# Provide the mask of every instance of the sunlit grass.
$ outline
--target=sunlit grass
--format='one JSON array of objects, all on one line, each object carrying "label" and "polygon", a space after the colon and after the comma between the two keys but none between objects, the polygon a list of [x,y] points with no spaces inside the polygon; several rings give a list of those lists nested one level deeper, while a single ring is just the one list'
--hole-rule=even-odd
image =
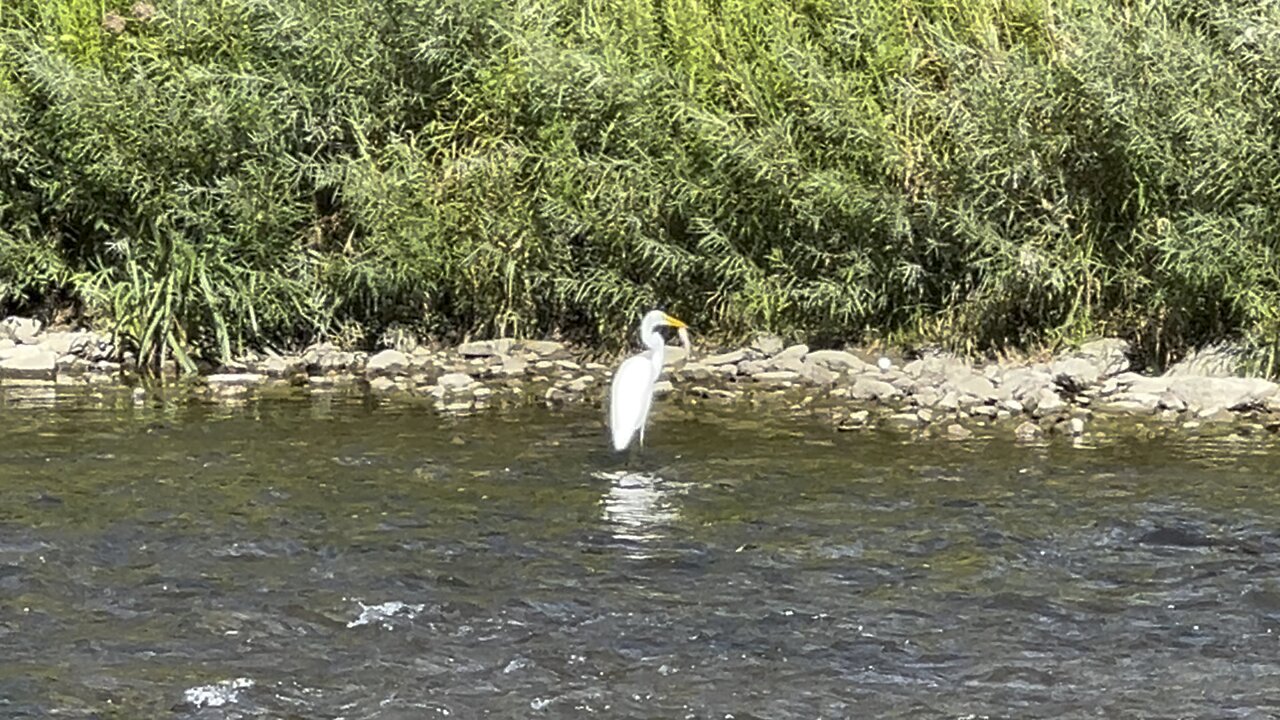
[{"label": "sunlit grass", "polygon": [[970,350],[1074,340],[1102,332],[1130,337],[1156,363],[1192,344],[1238,336],[1271,357],[1280,340],[1280,272],[1274,263],[1280,216],[1279,8],[1263,4],[1017,0],[808,2],[389,0],[231,0],[154,3],[154,17],[114,0],[21,0],[0,6],[0,302],[17,310],[59,291],[129,336],[144,358],[224,357],[252,345],[295,345],[358,324],[374,339],[392,322],[435,333],[540,333],[559,329],[589,340],[619,341],[640,310],[657,303],[725,337],[763,328],[825,341],[880,337],[939,342]]}]

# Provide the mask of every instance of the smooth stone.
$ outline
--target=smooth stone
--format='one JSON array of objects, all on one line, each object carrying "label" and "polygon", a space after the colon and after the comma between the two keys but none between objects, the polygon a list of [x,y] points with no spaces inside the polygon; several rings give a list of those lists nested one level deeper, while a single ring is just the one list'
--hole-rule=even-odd
[{"label": "smooth stone", "polygon": [[849,351],[827,349],[809,352],[805,357],[805,362],[820,366],[833,371],[842,372],[853,370],[860,372],[867,372],[873,367]]},{"label": "smooth stone", "polygon": [[847,431],[857,429],[865,426],[868,421],[870,415],[868,411],[864,410],[856,410],[839,420],[836,425],[837,431]]},{"label": "smooth stone", "polygon": [[1029,398],[1040,395],[1043,390],[1053,391],[1054,381],[1053,376],[1047,372],[1027,367],[1007,369],[1001,376],[997,392],[1000,399],[1011,400],[1017,400],[1025,404]]},{"label": "smooth stone", "polygon": [[1220,409],[1233,410],[1263,407],[1266,400],[1275,395],[1279,386],[1272,382],[1261,378],[1215,377],[1201,376],[1180,376],[1173,379],[1169,386],[1169,391],[1185,403],[1189,411],[1197,413],[1213,413]]},{"label": "smooth stone", "polygon": [[757,373],[751,377],[756,382],[778,385],[790,385],[800,377],[799,373],[788,370],[777,370]]},{"label": "smooth stone", "polygon": [[447,391],[455,391],[462,390],[469,387],[476,382],[472,376],[468,374],[459,372],[452,372],[442,375],[437,381],[437,385],[441,388]]},{"label": "smooth stone", "polygon": [[465,358],[499,356],[509,354],[514,344],[513,340],[506,338],[467,342],[460,345],[456,351]]},{"label": "smooth stone", "polygon": [[1026,441],[1038,439],[1043,436],[1043,429],[1035,423],[1029,421],[1025,421],[1017,426],[1014,432],[1016,438],[1021,441]]},{"label": "smooth stone", "polygon": [[1243,346],[1227,342],[1198,349],[1172,365],[1163,373],[1167,377],[1189,376],[1214,377],[1234,377],[1243,369],[1245,360],[1249,354]]},{"label": "smooth stone", "polygon": [[783,340],[779,336],[768,333],[758,333],[751,342],[750,348],[755,350],[766,356],[772,356],[782,351],[784,346]]},{"label": "smooth stone", "polygon": [[1101,376],[1101,371],[1094,363],[1087,359],[1078,357],[1073,357],[1056,361],[1050,366],[1055,382],[1069,392],[1079,392],[1097,383]]},{"label": "smooth stone", "polygon": [[305,371],[305,362],[299,357],[270,355],[258,364],[258,370],[272,377],[284,377],[299,374]]},{"label": "smooth stone", "polygon": [[365,373],[371,375],[392,375],[405,373],[409,367],[409,357],[401,351],[393,349],[385,349],[371,356],[365,366]]},{"label": "smooth stone", "polygon": [[386,377],[376,377],[369,382],[370,389],[375,392],[384,393],[392,391],[397,388],[396,382],[390,378]]},{"label": "smooth stone", "polygon": [[914,428],[922,426],[924,424],[920,417],[915,413],[896,413],[891,415],[886,419],[887,423],[893,426],[901,428]]},{"label": "smooth stone", "polygon": [[267,379],[264,375],[256,373],[215,373],[204,377],[205,382],[212,387],[244,387],[255,386],[263,383]]},{"label": "smooth stone", "polygon": [[973,436],[973,432],[959,423],[953,423],[947,426],[946,431],[949,438],[956,439],[967,439]]},{"label": "smooth stone", "polygon": [[721,365],[735,365],[748,357],[745,350],[740,349],[732,351],[721,353],[705,357],[701,361],[702,363],[710,366]]},{"label": "smooth stone", "polygon": [[1027,401],[1027,406],[1030,410],[1033,417],[1041,418],[1062,412],[1067,406],[1058,393],[1048,387],[1044,387],[1037,391],[1035,395]]},{"label": "smooth stone", "polygon": [[513,356],[502,357],[501,365],[498,373],[508,377],[526,374],[529,368],[529,363],[525,360],[521,358]]},{"label": "smooth stone", "polygon": [[951,385],[954,389],[963,394],[975,397],[985,402],[994,401],[997,397],[994,384],[986,377],[976,374],[970,375],[952,380]]},{"label": "smooth stone", "polygon": [[597,381],[594,377],[589,375],[576,378],[565,385],[566,389],[574,393],[583,393],[589,387]]},{"label": "smooth stone", "polygon": [[902,393],[890,383],[872,378],[858,377],[850,389],[850,396],[858,400],[874,400],[881,401],[899,397]]},{"label": "smooth stone", "polygon": [[1083,435],[1085,427],[1085,423],[1083,419],[1079,417],[1074,417],[1069,420],[1068,426],[1071,434],[1076,437]]},{"label": "smooth stone", "polygon": [[9,316],[0,322],[0,335],[5,335],[19,344],[31,345],[35,343],[43,327],[42,322],[37,319]]},{"label": "smooth stone", "polygon": [[824,386],[834,385],[838,378],[836,373],[824,366],[811,362],[806,358],[798,374],[806,381],[813,384]]},{"label": "smooth stone", "polygon": [[520,350],[541,357],[547,357],[567,352],[566,346],[562,343],[557,341],[539,340],[522,340],[516,345]]},{"label": "smooth stone", "polygon": [[22,345],[8,351],[8,356],[0,360],[0,377],[34,379],[53,378],[56,372],[58,357],[56,353],[31,345]]}]

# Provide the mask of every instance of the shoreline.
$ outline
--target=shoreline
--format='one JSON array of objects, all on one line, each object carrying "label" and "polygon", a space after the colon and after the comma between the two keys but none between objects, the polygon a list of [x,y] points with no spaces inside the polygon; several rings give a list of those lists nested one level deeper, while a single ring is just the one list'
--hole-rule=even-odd
[{"label": "shoreline", "polygon": [[[977,361],[937,352],[898,363],[857,350],[811,349],[802,343],[788,346],[775,336],[761,334],[744,347],[716,350],[668,345],[666,367],[656,393],[682,402],[763,403],[825,419],[836,432],[884,428],[963,440],[982,426],[1011,426],[1016,439],[1031,441],[1051,434],[1081,438],[1092,424],[1108,419],[1137,426],[1150,422],[1191,431],[1217,427],[1227,431],[1280,429],[1280,385],[1264,378],[1229,375],[1232,363],[1201,358],[1179,364],[1160,376],[1133,372],[1126,340],[1098,339],[1044,361]],[[300,388],[321,392],[355,388],[379,397],[428,398],[435,409],[445,413],[472,413],[508,404],[605,403],[614,365],[590,361],[562,342],[503,338],[469,342],[443,349],[420,347],[364,353],[320,343],[294,355],[255,354],[178,383],[189,393],[215,401],[231,401],[271,389]],[[44,329],[37,320],[10,317],[0,322],[0,391],[45,392],[74,387],[133,387],[136,400],[148,395],[147,384],[109,336],[85,330]]]}]

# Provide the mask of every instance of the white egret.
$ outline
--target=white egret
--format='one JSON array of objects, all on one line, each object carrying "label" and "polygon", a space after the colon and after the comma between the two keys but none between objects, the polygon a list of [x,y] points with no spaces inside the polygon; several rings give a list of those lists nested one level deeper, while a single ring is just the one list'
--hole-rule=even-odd
[{"label": "white egret", "polygon": [[614,450],[626,449],[638,432],[640,445],[643,446],[645,427],[654,389],[663,367],[665,347],[663,337],[656,331],[659,326],[669,326],[682,330],[681,339],[686,340],[685,323],[659,310],[652,310],[643,317],[640,326],[640,337],[647,350],[624,360],[613,376],[610,395],[610,427]]}]

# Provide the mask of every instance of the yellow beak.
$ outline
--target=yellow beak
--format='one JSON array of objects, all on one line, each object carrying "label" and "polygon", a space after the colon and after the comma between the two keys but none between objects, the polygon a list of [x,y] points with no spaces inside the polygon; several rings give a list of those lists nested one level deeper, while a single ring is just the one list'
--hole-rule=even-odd
[{"label": "yellow beak", "polygon": [[688,327],[686,323],[670,315],[664,314],[664,319],[669,326],[679,329]]}]

